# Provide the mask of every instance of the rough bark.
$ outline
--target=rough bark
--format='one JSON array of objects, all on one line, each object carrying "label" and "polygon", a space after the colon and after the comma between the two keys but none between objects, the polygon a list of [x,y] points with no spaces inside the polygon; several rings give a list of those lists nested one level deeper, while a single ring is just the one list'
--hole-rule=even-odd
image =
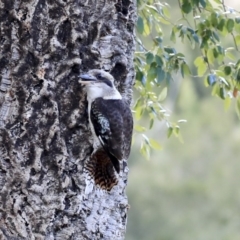
[{"label": "rough bark", "polygon": [[127,100],[131,101],[131,97],[134,72],[133,67],[133,55],[134,45],[133,32],[136,11],[134,0],[0,0],[0,239],[108,239],[115,240],[124,238],[128,203],[125,191],[128,169],[125,163],[117,185],[109,192],[103,190],[96,186],[85,170],[84,163],[88,160],[92,150],[92,141],[87,119],[87,105],[85,95],[78,81],[78,74],[94,68],[100,68],[110,71],[116,80],[118,89]]}]

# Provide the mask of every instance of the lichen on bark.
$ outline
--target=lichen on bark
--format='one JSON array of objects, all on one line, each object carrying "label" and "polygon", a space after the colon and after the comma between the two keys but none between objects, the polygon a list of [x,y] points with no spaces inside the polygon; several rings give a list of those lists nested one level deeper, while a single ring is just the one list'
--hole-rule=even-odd
[{"label": "lichen on bark", "polygon": [[113,188],[110,192],[104,191],[97,187],[84,168],[84,163],[88,160],[92,150],[91,141],[91,134],[88,127],[85,95],[78,81],[78,74],[93,68],[101,68],[108,71],[115,77],[118,89],[126,100],[131,101],[134,74],[133,65],[134,37],[133,31],[136,15],[136,9],[135,2],[131,0],[58,0],[0,0],[0,7],[0,189],[0,239],[123,239],[126,227],[126,218],[128,203],[125,191],[127,176],[127,164],[124,162],[124,170],[119,177],[119,184]]}]

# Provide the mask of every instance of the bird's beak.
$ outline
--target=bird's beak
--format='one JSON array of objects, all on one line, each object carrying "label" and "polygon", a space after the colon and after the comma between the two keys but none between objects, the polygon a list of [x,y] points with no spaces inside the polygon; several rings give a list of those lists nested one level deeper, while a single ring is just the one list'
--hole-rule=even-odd
[{"label": "bird's beak", "polygon": [[88,74],[81,74],[79,77],[82,79],[78,81],[80,82],[78,83],[86,84],[90,83],[97,80],[96,79],[95,77]]}]

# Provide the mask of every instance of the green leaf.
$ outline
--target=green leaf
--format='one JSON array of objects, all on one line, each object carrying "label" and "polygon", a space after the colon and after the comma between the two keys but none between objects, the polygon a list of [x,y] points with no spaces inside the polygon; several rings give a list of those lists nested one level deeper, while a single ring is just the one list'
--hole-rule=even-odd
[{"label": "green leaf", "polygon": [[167,87],[164,87],[161,92],[158,98],[159,103],[160,102],[164,100],[165,100],[165,99],[167,96]]},{"label": "green leaf", "polygon": [[238,46],[239,44],[240,46],[240,35],[236,35],[238,36],[235,36],[235,40]]},{"label": "green leaf", "polygon": [[143,76],[143,74],[141,70],[140,72],[139,68],[136,73],[136,80],[137,80],[141,81]]},{"label": "green leaf", "polygon": [[218,30],[223,31],[225,23],[225,20],[222,18],[219,23],[217,27]]},{"label": "green leaf", "polygon": [[146,77],[143,73],[141,80],[142,85],[145,86],[146,86]]},{"label": "green leaf", "polygon": [[146,130],[146,128],[140,125],[134,125],[134,130],[138,132],[145,132]]},{"label": "green leaf", "polygon": [[[150,106],[151,113],[155,115],[157,115],[157,113],[154,107]],[[152,101],[148,101],[151,103],[152,103]]]},{"label": "green leaf", "polygon": [[229,33],[233,31],[234,25],[234,20],[232,19],[228,19],[227,21],[227,25],[226,26]]},{"label": "green leaf", "polygon": [[225,53],[224,48],[222,46],[218,45],[217,47],[218,53],[220,53],[222,55],[226,54]]},{"label": "green leaf", "polygon": [[181,65],[181,73],[183,78],[185,77],[183,76],[187,76],[191,75],[191,72],[189,67],[184,61]]},{"label": "green leaf", "polygon": [[236,57],[230,52],[226,52],[225,54],[227,55],[225,56],[231,60],[235,61],[236,59]]},{"label": "green leaf", "polygon": [[240,82],[240,69],[238,69],[237,72],[236,78],[237,82]]},{"label": "green leaf", "polygon": [[180,30],[184,27],[183,24],[179,24],[178,26],[177,24],[177,29]]},{"label": "green leaf", "polygon": [[199,1],[201,0],[191,0],[192,4],[198,6],[199,5]]},{"label": "green leaf", "polygon": [[240,58],[235,65],[235,68],[238,68],[240,65]]},{"label": "green leaf", "polygon": [[214,28],[218,26],[218,21],[217,14],[218,13],[215,12],[211,13],[211,24]]},{"label": "green leaf", "polygon": [[170,15],[169,9],[167,7],[163,7],[163,9],[162,7],[163,13],[166,18],[170,19],[171,16]]},{"label": "green leaf", "polygon": [[152,117],[150,120],[149,129],[152,129],[154,123],[154,119]]},{"label": "green leaf", "polygon": [[231,73],[231,67],[229,66],[225,66],[224,68],[224,72],[226,76],[230,75]]},{"label": "green leaf", "polygon": [[229,108],[231,104],[231,98],[230,97],[226,97],[224,101],[224,108],[226,112]]},{"label": "green leaf", "polygon": [[174,133],[176,137],[178,137],[180,129],[179,126],[177,126],[173,129],[173,133]]},{"label": "green leaf", "polygon": [[179,126],[176,126],[173,130],[174,135],[178,138],[181,143],[183,143],[184,142],[180,133],[180,129]]},{"label": "green leaf", "polygon": [[190,2],[186,0],[184,0],[184,1],[181,7],[183,12],[187,14],[191,12],[192,10],[192,6]]},{"label": "green leaf", "polygon": [[162,41],[163,41],[161,37],[157,37],[153,40],[157,43],[158,43],[158,44],[161,48]]},{"label": "green leaf", "polygon": [[199,38],[197,34],[195,33],[193,34],[192,35],[192,36],[195,42],[198,43],[199,43]]},{"label": "green leaf", "polygon": [[206,0],[200,0],[200,4],[201,4],[203,8],[206,8]]},{"label": "green leaf", "polygon": [[212,64],[214,63],[215,58],[213,53],[213,49],[208,49],[207,52],[207,58],[209,63]]},{"label": "green leaf", "polygon": [[240,120],[240,99],[238,96],[236,103],[236,108],[235,106],[237,114]]},{"label": "green leaf", "polygon": [[150,67],[150,69],[149,69],[147,74],[147,78],[149,81],[153,81],[157,76],[156,64],[157,63],[153,62]]},{"label": "green leaf", "polygon": [[176,38],[175,29],[173,28],[171,32],[170,39],[172,42],[176,43]]},{"label": "green leaf", "polygon": [[150,149],[148,145],[143,142],[141,145],[140,152],[148,161],[150,158]]},{"label": "green leaf", "polygon": [[141,58],[137,56],[135,56],[135,59],[134,59],[137,64],[139,67],[143,65],[144,65],[144,64]]},{"label": "green leaf", "polygon": [[189,30],[190,34],[194,34],[195,32],[192,28],[188,27],[187,26],[187,30],[188,32]]},{"label": "green leaf", "polygon": [[164,47],[164,51],[170,54],[175,54],[176,52],[177,51],[173,48],[169,47]]},{"label": "green leaf", "polygon": [[210,86],[214,85],[216,81],[216,76],[213,74],[209,74],[207,77],[207,81]]},{"label": "green leaf", "polygon": [[144,137],[145,143],[149,145],[149,138],[144,134],[142,134],[143,139]]},{"label": "green leaf", "polygon": [[240,33],[240,24],[238,23],[239,24],[235,24],[234,30],[238,33]]},{"label": "green leaf", "polygon": [[157,141],[153,139],[149,139],[150,146],[154,149],[157,150],[161,150],[162,148],[162,147]]},{"label": "green leaf", "polygon": [[143,24],[143,26],[144,30],[142,34],[145,36],[148,36],[150,34],[151,30],[151,28],[150,23],[152,22],[145,20],[147,19],[144,19]]},{"label": "green leaf", "polygon": [[224,77],[219,77],[220,82],[224,84],[227,89],[231,86],[230,85]]},{"label": "green leaf", "polygon": [[158,13],[158,12],[157,8],[152,5],[147,5],[147,7],[151,10],[152,10],[157,13]]},{"label": "green leaf", "polygon": [[240,24],[240,17],[236,17],[235,20],[236,23],[239,24]]},{"label": "green leaf", "polygon": [[165,71],[160,67],[158,67],[157,70],[157,83],[159,83],[159,84],[163,81],[165,80]]},{"label": "green leaf", "polygon": [[142,104],[142,98],[138,98],[134,106],[134,110],[135,109],[141,106]]},{"label": "green leaf", "polygon": [[203,76],[207,69],[207,65],[202,56],[200,56],[195,59],[194,64],[197,68],[198,76],[201,76],[199,77]]},{"label": "green leaf", "polygon": [[215,39],[216,39],[219,43],[220,39],[218,35],[215,31],[212,31],[212,34]]},{"label": "green leaf", "polygon": [[142,17],[139,16],[137,22],[137,31],[141,34],[142,34],[144,29],[144,25]]},{"label": "green leaf", "polygon": [[215,70],[216,75],[219,77],[225,77],[225,75],[223,71],[219,70]]},{"label": "green leaf", "polygon": [[146,53],[146,63],[149,65],[153,62],[154,58],[154,56],[151,52],[147,52],[149,53]]},{"label": "green leaf", "polygon": [[220,94],[220,89],[219,84],[214,84],[212,90],[212,95],[215,96],[219,96]]},{"label": "green leaf", "polygon": [[173,132],[173,128],[171,127],[169,127],[167,133],[167,137],[169,138],[172,134]]},{"label": "green leaf", "polygon": [[225,97],[225,89],[222,87],[220,87],[220,91],[219,95],[224,101]]},{"label": "green leaf", "polygon": [[158,66],[163,66],[164,63],[163,62],[162,58],[160,56],[156,55],[155,58],[156,62]]},{"label": "green leaf", "polygon": [[181,53],[178,53],[175,55],[178,59],[183,60],[185,59],[185,55]]},{"label": "green leaf", "polygon": [[217,49],[215,47],[213,50],[213,54],[214,58],[217,58],[219,54],[218,53]]},{"label": "green leaf", "polygon": [[135,111],[135,118],[137,121],[141,119],[142,116],[144,111],[143,112],[143,108],[144,107],[140,106],[136,108]]}]

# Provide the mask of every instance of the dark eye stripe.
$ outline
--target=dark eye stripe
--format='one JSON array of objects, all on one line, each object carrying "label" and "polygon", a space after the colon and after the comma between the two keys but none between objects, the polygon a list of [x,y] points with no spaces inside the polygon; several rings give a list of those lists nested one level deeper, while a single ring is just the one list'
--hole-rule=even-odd
[{"label": "dark eye stripe", "polygon": [[96,76],[99,78],[97,79],[103,82],[110,87],[113,87],[113,83],[109,80],[101,76],[102,77]]},{"label": "dark eye stripe", "polygon": [[103,78],[103,80],[102,81],[110,87],[114,86],[113,85],[111,81],[107,79]]}]

